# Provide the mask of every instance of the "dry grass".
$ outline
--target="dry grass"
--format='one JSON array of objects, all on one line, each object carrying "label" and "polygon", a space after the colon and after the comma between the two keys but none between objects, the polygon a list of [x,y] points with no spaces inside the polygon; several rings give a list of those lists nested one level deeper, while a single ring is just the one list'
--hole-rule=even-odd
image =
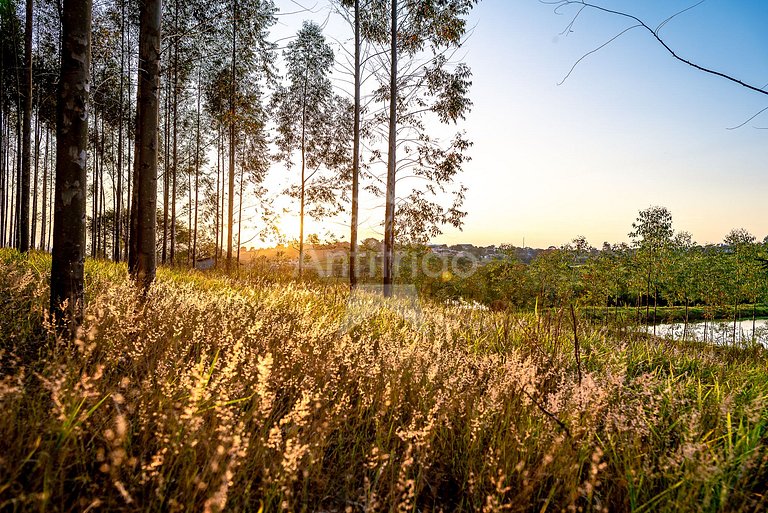
[{"label": "dry grass", "polygon": [[417,323],[402,319],[392,308],[382,308],[354,328],[345,330],[347,294],[343,285],[279,283],[252,276],[238,280],[162,269],[145,305],[140,304],[122,266],[87,262],[88,302],[84,329],[74,346],[55,342],[45,322],[47,257],[36,253],[25,259],[8,249],[0,251],[0,510],[25,511],[754,511],[766,509],[768,397],[766,354],[762,348],[719,348],[658,342],[585,325],[579,329],[583,378],[579,385],[570,320],[474,311],[426,303]]}]

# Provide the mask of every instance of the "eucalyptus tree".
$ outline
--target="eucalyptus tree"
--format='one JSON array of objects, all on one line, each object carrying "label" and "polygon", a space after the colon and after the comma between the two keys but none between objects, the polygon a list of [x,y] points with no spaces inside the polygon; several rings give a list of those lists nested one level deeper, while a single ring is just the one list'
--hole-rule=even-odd
[{"label": "eucalyptus tree", "polygon": [[360,0],[353,0],[351,3],[354,10],[354,62],[353,66],[354,82],[353,140],[352,161],[350,238],[349,275],[351,290],[357,287],[357,262],[359,215],[359,186],[360,172],[361,104],[362,68],[361,55],[362,51],[361,30],[361,13]]},{"label": "eucalyptus tree", "polygon": [[92,30],[95,35],[93,43],[91,72],[93,85],[91,93],[93,122],[91,126],[91,143],[93,147],[91,191],[91,257],[114,255],[114,251],[108,251],[108,247],[114,244],[114,225],[118,215],[114,212],[118,204],[117,197],[123,192],[117,188],[118,177],[122,175],[122,147],[115,143],[115,131],[121,132],[121,111],[124,107],[121,88],[124,84],[125,69],[121,41],[123,30],[115,2],[95,5],[92,17]]},{"label": "eucalyptus tree", "polygon": [[19,212],[17,234],[17,247],[22,252],[28,251],[30,247],[30,194],[31,140],[32,98],[33,93],[32,76],[32,54],[33,8],[33,0],[26,0],[25,5],[24,62],[22,96],[22,144],[21,165],[18,184]]},{"label": "eucalyptus tree", "polygon": [[[459,132],[447,143],[427,132],[427,124],[434,122],[449,124],[462,120],[472,106],[468,96],[472,73],[466,64],[453,62],[456,53],[467,33],[466,17],[478,0],[446,0],[438,2],[422,2],[414,0],[372,0],[369,9],[374,15],[366,33],[367,37],[385,50],[388,57],[380,58],[380,86],[376,92],[376,98],[387,105],[387,110],[380,112],[374,121],[388,129],[379,136],[386,141],[386,179],[370,189],[385,196],[383,286],[386,297],[392,294],[395,236],[401,240],[424,241],[440,233],[440,227],[446,223],[460,228],[466,213],[461,211],[465,190],[463,186],[448,190],[468,158],[466,152],[472,144]],[[396,186],[407,176],[416,178],[425,185],[412,187],[397,200]],[[438,198],[444,195],[451,197],[451,203],[445,207]]]},{"label": "eucalyptus tree", "polygon": [[84,278],[87,141],[89,114],[89,105],[91,46],[91,0],[64,0],[62,12],[62,45],[57,113],[56,177],[55,192],[50,305],[54,319],[65,322],[61,326],[65,334],[73,337],[81,321],[84,296]]},{"label": "eucalyptus tree", "polygon": [[289,170],[294,164],[295,153],[299,154],[300,177],[298,186],[289,189],[291,196],[298,197],[300,205],[299,263],[298,268],[300,278],[303,273],[305,211],[308,203],[317,203],[322,215],[324,204],[337,204],[335,192],[338,187],[336,181],[322,173],[323,169],[335,167],[334,149],[339,147],[333,141],[338,138],[334,121],[344,121],[335,115],[335,97],[330,77],[334,63],[334,53],[325,38],[319,25],[313,22],[305,21],[294,40],[289,43],[283,54],[287,69],[286,75],[287,83],[278,87],[273,97],[277,133],[276,144],[279,151],[277,159],[283,162]]},{"label": "eucalyptus tree", "polygon": [[158,140],[161,40],[161,27],[162,5],[161,0],[140,0],[139,70],[138,77],[136,128],[136,157],[133,178],[133,196],[131,214],[129,252],[129,269],[133,279],[141,286],[147,289],[154,279],[156,270],[156,219]]},{"label": "eucalyptus tree", "polygon": [[[45,250],[50,248],[49,240],[51,232],[49,219],[53,209],[51,204],[53,184],[53,174],[49,156],[53,154],[52,145],[56,144],[50,134],[56,130],[57,89],[59,69],[61,32],[60,17],[55,5],[50,1],[38,2],[35,12],[35,50],[33,62],[33,81],[36,87],[36,93],[33,98],[36,103],[34,108],[40,140],[35,143],[43,145],[39,155],[42,159],[42,179],[40,185],[41,192],[39,200],[40,220],[38,249]],[[31,244],[38,231],[35,225],[38,208],[33,208],[32,219]],[[36,157],[35,162],[36,169],[38,165]],[[32,198],[38,198],[36,193]]]},{"label": "eucalyptus tree", "polygon": [[[351,178],[350,176],[351,194],[350,217],[350,244],[348,268],[350,289],[354,290],[357,284],[358,235],[359,221],[359,196],[361,133],[363,50],[362,23],[361,0],[334,0],[337,11],[351,27],[353,34],[353,48],[351,54],[351,62],[347,62],[348,66],[347,70],[352,76],[353,95],[352,122]],[[344,65],[340,66],[344,69]]]},{"label": "eucalyptus tree", "polygon": [[[19,214],[18,194],[20,194],[18,184],[18,174],[21,169],[22,114],[21,103],[21,70],[23,59],[23,34],[22,21],[19,15],[16,1],[0,2],[0,67],[0,208],[2,216],[0,224],[0,241],[4,245],[17,245],[16,235],[18,226]],[[12,123],[15,127],[13,138],[11,128]]]},{"label": "eucalyptus tree", "polygon": [[[236,166],[240,166],[240,184],[245,180],[258,187],[264,179],[269,166],[266,129],[267,113],[263,104],[264,90],[272,86],[275,80],[275,44],[268,40],[268,30],[276,21],[276,9],[272,0],[219,0],[208,4],[210,10],[220,14],[213,19],[214,34],[221,35],[212,41],[205,90],[205,102],[206,110],[221,132],[227,136],[227,150],[228,164],[226,174],[227,184],[222,183],[222,202],[227,189],[227,265],[232,266],[234,237],[234,207],[235,187],[237,179]],[[223,239],[223,214],[219,231]],[[244,203],[240,197],[240,208]]]}]

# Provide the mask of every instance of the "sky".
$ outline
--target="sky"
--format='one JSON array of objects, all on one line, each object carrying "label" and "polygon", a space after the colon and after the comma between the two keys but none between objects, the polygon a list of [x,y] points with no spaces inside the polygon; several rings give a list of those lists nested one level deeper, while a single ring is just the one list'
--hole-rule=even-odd
[{"label": "sky", "polygon": [[[768,96],[694,69],[674,59],[647,32],[637,27],[575,65],[579,59],[633,24],[628,20],[595,11],[584,11],[569,33],[563,33],[575,13],[575,7],[556,13],[554,7],[536,0],[482,0],[470,15],[472,34],[464,46],[463,60],[473,69],[472,111],[460,125],[474,145],[460,181],[468,187],[465,208],[468,214],[462,231],[448,228],[434,243],[510,244],[543,247],[564,244],[581,234],[594,246],[625,241],[639,211],[655,204],[671,210],[675,229],[689,231],[699,243],[720,242],[731,228],[745,228],[760,239],[768,235],[768,129],[768,112],[731,131],[768,106]],[[681,56],[763,88],[768,82],[768,2],[751,0],[709,0],[668,22],[660,35]],[[671,15],[695,3],[672,0],[594,0],[606,7],[632,13],[653,27]],[[322,0],[316,0],[313,14],[282,15],[274,34],[287,34],[299,28],[302,19],[327,17]],[[370,211],[363,232],[377,237],[379,217]],[[281,12],[297,11],[294,0],[277,0]],[[282,226],[290,233],[298,224],[290,217]],[[345,27],[332,21],[328,26],[329,34]]]}]

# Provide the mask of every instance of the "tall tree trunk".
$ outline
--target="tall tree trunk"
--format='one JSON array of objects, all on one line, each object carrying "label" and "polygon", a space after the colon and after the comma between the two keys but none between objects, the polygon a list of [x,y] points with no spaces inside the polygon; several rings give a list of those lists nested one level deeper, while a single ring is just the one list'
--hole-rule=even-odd
[{"label": "tall tree trunk", "polygon": [[238,218],[238,224],[237,247],[237,262],[238,266],[237,268],[239,273],[241,238],[242,216],[243,201],[244,185],[244,168],[245,167],[241,166],[240,171],[240,188],[239,195]]},{"label": "tall tree trunk", "polygon": [[32,37],[33,15],[33,0],[26,0],[24,65],[23,104],[22,155],[20,181],[19,185],[20,195],[18,233],[18,249],[22,252],[27,252],[30,248],[30,214],[29,209],[30,187],[31,149],[32,87]]},{"label": "tall tree trunk", "polygon": [[197,260],[198,221],[199,178],[200,152],[200,114],[201,82],[201,67],[198,67],[197,107],[196,118],[196,134],[195,157],[195,174],[194,187],[195,193],[194,202],[195,206],[194,211],[194,223],[192,255],[192,267],[195,268]]},{"label": "tall tree trunk", "polygon": [[159,107],[161,39],[161,22],[162,4],[161,0],[140,0],[139,72],[138,79],[136,128],[136,155],[134,173],[134,199],[131,210],[131,225],[129,263],[129,270],[135,282],[145,290],[151,285],[156,273],[156,222]]},{"label": "tall tree trunk", "polygon": [[40,142],[41,136],[40,131],[39,108],[35,120],[35,140],[34,163],[34,168],[32,184],[32,201],[31,220],[30,243],[30,248],[36,248],[37,220],[38,196],[39,161],[40,149]]},{"label": "tall tree trunk", "polygon": [[53,232],[55,209],[55,167],[57,155],[57,151],[59,143],[54,136],[51,146],[52,151],[51,154],[51,171],[49,175],[49,201],[48,238],[47,243],[48,251],[52,252],[53,244]]},{"label": "tall tree trunk", "polygon": [[[191,263],[192,243],[191,245],[192,231],[192,173],[188,170],[187,174],[188,204],[188,220],[187,227],[188,231],[187,252],[187,265],[190,267]],[[191,155],[187,154],[187,161],[190,162],[190,156]]]},{"label": "tall tree trunk", "polygon": [[163,200],[164,204],[163,211],[163,228],[162,251],[161,261],[164,265],[167,260],[168,238],[169,199],[170,173],[169,174],[170,151],[170,114],[171,82],[168,76],[166,78],[165,96],[164,137],[163,141],[164,147],[163,174]]},{"label": "tall tree trunk", "polygon": [[220,197],[220,176],[222,171],[221,166],[221,156],[222,152],[221,143],[221,131],[220,126],[217,135],[217,160],[216,191],[215,226],[214,230],[215,240],[214,265],[218,267],[218,261],[220,248],[219,241]]},{"label": "tall tree trunk", "polygon": [[360,142],[360,115],[361,93],[361,52],[360,21],[359,0],[354,0],[354,7],[355,11],[354,16],[354,100],[352,182],[351,226],[350,243],[349,268],[350,289],[354,290],[357,286],[358,227],[359,197],[359,164]]},{"label": "tall tree trunk", "polygon": [[225,136],[223,126],[220,135],[220,141],[222,154],[221,169],[221,180],[222,178],[221,191],[220,218],[220,225],[219,229],[220,239],[219,247],[221,252],[220,256],[223,260],[225,257],[224,249],[225,241],[225,208],[226,198],[225,189],[227,172],[226,171],[225,155],[226,149],[224,140]]},{"label": "tall tree trunk", "polygon": [[57,322],[63,322],[59,326],[65,336],[74,337],[81,321],[84,295],[84,270],[86,219],[86,176],[90,64],[91,60],[91,0],[64,0],[62,15],[62,45],[59,90],[57,105],[57,136],[55,197],[51,281],[51,312]]},{"label": "tall tree trunk", "polygon": [[[6,152],[7,137],[5,135],[5,121],[6,119],[5,110],[2,102],[0,102],[0,247],[5,246],[6,224],[7,219],[6,215],[7,195],[6,185],[7,181]],[[5,93],[4,89],[5,73],[4,59],[0,58],[0,98],[4,98]],[[5,33],[5,18],[0,16],[0,32]]]},{"label": "tall tree trunk", "polygon": [[121,1],[120,35],[120,71],[118,119],[117,166],[117,185],[116,198],[114,209],[113,260],[117,262],[121,261],[122,253],[121,243],[122,231],[122,211],[123,185],[122,181],[123,175],[123,111],[124,80],[125,32],[125,0]]},{"label": "tall tree trunk", "polygon": [[231,67],[230,108],[230,135],[229,162],[228,205],[228,230],[227,253],[227,268],[232,269],[233,245],[234,196],[235,176],[236,140],[235,117],[236,74],[236,52],[237,14],[238,4],[237,0],[233,0],[232,60]]},{"label": "tall tree trunk", "polygon": [[98,216],[98,230],[99,228],[98,239],[100,244],[99,249],[99,254],[101,258],[106,258],[106,224],[104,219],[105,201],[105,190],[103,176],[104,174],[105,150],[104,146],[105,142],[104,117],[102,114],[101,121],[101,130],[99,167],[99,191],[100,189]]},{"label": "tall tree trunk", "polygon": [[48,185],[48,160],[49,138],[50,132],[46,126],[45,131],[45,143],[43,161],[42,195],[41,204],[42,202],[41,223],[40,249],[45,251],[46,247],[47,214],[48,215],[47,209],[48,195],[47,197]]},{"label": "tall tree trunk", "polygon": [[390,68],[389,109],[389,127],[387,179],[385,214],[385,225],[383,271],[383,281],[384,297],[392,297],[394,251],[395,211],[396,160],[397,139],[397,101],[398,97],[397,84],[397,16],[398,12],[397,5],[397,0],[391,0]]},{"label": "tall tree trunk", "polygon": [[178,70],[178,42],[179,38],[178,17],[178,0],[175,0],[174,23],[176,33],[174,40],[173,65],[173,122],[172,129],[173,145],[172,149],[173,159],[173,165],[171,179],[171,193],[170,204],[171,212],[170,235],[170,252],[169,257],[171,266],[175,264],[176,240],[176,225],[177,221],[176,216],[177,188],[178,154],[178,101],[179,93]]},{"label": "tall tree trunk", "polygon": [[307,77],[305,73],[305,78],[303,87],[301,133],[301,174],[300,197],[300,226],[299,249],[299,254],[298,271],[300,280],[303,276],[304,254],[304,217],[305,213],[306,163],[306,121],[307,85]]},{"label": "tall tree trunk", "polygon": [[[97,226],[98,204],[98,192],[99,188],[97,171],[99,155],[98,148],[98,113],[94,108],[94,123],[93,129],[95,134],[94,139],[93,150],[92,185],[92,197],[91,216],[92,220],[91,229],[91,258],[96,258],[97,254]],[[96,80],[92,77],[92,83]]]},{"label": "tall tree trunk", "polygon": [[14,210],[14,247],[20,250],[21,246],[20,229],[22,213],[21,209],[22,201],[22,189],[21,185],[23,181],[22,173],[23,165],[23,98],[20,96],[17,103],[16,143],[16,155],[14,173],[15,179],[14,183],[15,197],[16,198]]}]

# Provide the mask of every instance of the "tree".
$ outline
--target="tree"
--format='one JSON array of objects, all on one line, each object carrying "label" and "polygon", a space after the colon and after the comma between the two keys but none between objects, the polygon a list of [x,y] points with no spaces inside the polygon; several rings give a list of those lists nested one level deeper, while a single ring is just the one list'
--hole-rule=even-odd
[{"label": "tree", "polygon": [[24,68],[24,85],[22,95],[23,99],[22,146],[20,177],[18,184],[19,190],[19,213],[17,233],[17,246],[20,252],[27,252],[30,247],[30,214],[29,210],[30,190],[31,142],[32,92],[32,46],[33,4],[32,0],[26,0],[25,19]]},{"label": "tree", "polygon": [[[387,140],[386,161],[384,237],[383,284],[385,296],[392,296],[393,273],[396,232],[400,238],[425,239],[440,233],[438,225],[449,224],[460,228],[465,213],[460,210],[464,197],[464,187],[453,192],[453,204],[446,209],[430,198],[439,193],[446,193],[445,185],[451,182],[460,171],[470,144],[459,133],[446,148],[425,132],[424,117],[431,114],[443,123],[455,123],[466,115],[472,104],[467,95],[471,82],[471,72],[465,64],[452,65],[450,57],[466,35],[466,16],[478,0],[446,0],[438,2],[419,2],[412,0],[374,0],[371,6],[371,11],[379,14],[378,19],[389,23],[372,23],[366,30],[367,38],[387,48],[389,59],[382,62],[381,86],[377,92],[377,98],[388,105],[388,112],[379,114],[377,122],[387,125],[387,133],[381,137]],[[402,194],[399,205],[396,188],[405,171],[427,183],[423,189],[412,189],[410,193]]]},{"label": "tree", "polygon": [[733,324],[733,343],[737,343],[737,323],[739,316],[739,307],[746,297],[754,304],[759,293],[757,285],[759,278],[756,262],[757,252],[756,237],[743,228],[731,230],[726,236],[724,241],[728,249],[728,265],[729,269],[727,282],[731,300],[734,309]]},{"label": "tree", "polygon": [[156,256],[155,239],[156,223],[159,104],[162,0],[140,0],[139,72],[137,102],[136,133],[136,158],[133,179],[133,197],[131,213],[131,232],[129,254],[129,269],[134,279],[140,286],[147,288],[155,278]]},{"label": "tree", "polygon": [[[0,48],[2,52],[0,63],[0,174],[0,208],[2,216],[0,220],[0,242],[4,245],[12,245],[18,247],[17,237],[19,220],[20,179],[22,146],[22,89],[20,73],[24,56],[24,47],[22,35],[22,21],[18,15],[16,1],[0,2]],[[10,128],[15,117],[15,147],[16,159],[13,158],[11,144],[14,139]]]},{"label": "tree", "polygon": [[[207,66],[205,93],[205,109],[220,130],[222,168],[221,187],[221,226],[218,230],[222,248],[227,246],[227,267],[232,265],[234,240],[234,201],[237,177],[236,167],[240,166],[241,185],[244,178],[257,187],[256,196],[261,199],[259,187],[265,176],[269,166],[266,129],[267,116],[262,104],[262,93],[264,85],[270,85],[275,79],[274,63],[275,57],[275,45],[267,40],[268,30],[275,22],[275,6],[271,0],[221,0],[210,5],[210,9],[223,13],[214,19],[212,33],[223,37],[210,42],[212,57]],[[224,208],[229,232],[224,243]],[[229,152],[224,148],[225,136],[229,138]],[[239,208],[243,208],[242,197]]]},{"label": "tree", "polygon": [[357,286],[358,235],[359,219],[359,190],[360,168],[361,118],[361,103],[362,63],[361,59],[362,43],[361,21],[362,16],[360,4],[360,0],[342,0],[340,3],[343,8],[353,8],[353,29],[354,33],[353,66],[353,85],[354,89],[353,112],[353,123],[352,127],[353,135],[352,160],[350,237],[349,274],[350,289],[354,290]]},{"label": "tree", "polygon": [[635,255],[638,270],[644,279],[646,286],[646,323],[649,318],[650,301],[652,284],[654,292],[654,324],[656,319],[656,309],[658,305],[658,293],[660,276],[659,272],[662,267],[661,262],[669,248],[673,234],[671,213],[665,207],[653,206],[640,212],[637,219],[632,225],[633,230],[629,233],[629,237],[634,239]]},{"label": "tree", "polygon": [[334,63],[334,53],[326,42],[319,25],[312,22],[304,22],[302,28],[284,52],[287,68],[288,85],[278,87],[273,99],[276,106],[277,139],[276,143],[280,153],[278,157],[289,169],[293,164],[293,155],[297,150],[300,155],[300,180],[298,188],[293,188],[292,195],[300,198],[299,276],[302,276],[304,260],[304,226],[307,203],[334,203],[336,183],[319,173],[323,167],[331,168],[338,164],[334,151],[337,146],[332,142],[341,138],[335,132],[334,121],[344,121],[335,116],[335,99],[329,77]]},{"label": "tree", "polygon": [[669,295],[673,302],[682,302],[685,307],[685,313],[683,335],[683,340],[687,339],[689,319],[689,307],[698,287],[698,281],[697,268],[700,264],[699,254],[695,249],[695,245],[689,232],[678,232],[672,239],[670,250],[670,263],[667,275],[667,282],[669,286]]},{"label": "tree", "polygon": [[87,137],[88,132],[91,47],[91,0],[64,0],[62,12],[62,46],[57,114],[57,134],[56,173],[51,281],[51,311],[56,321],[63,322],[61,326],[64,334],[74,337],[76,333],[75,327],[81,323],[84,294],[84,281]]}]

